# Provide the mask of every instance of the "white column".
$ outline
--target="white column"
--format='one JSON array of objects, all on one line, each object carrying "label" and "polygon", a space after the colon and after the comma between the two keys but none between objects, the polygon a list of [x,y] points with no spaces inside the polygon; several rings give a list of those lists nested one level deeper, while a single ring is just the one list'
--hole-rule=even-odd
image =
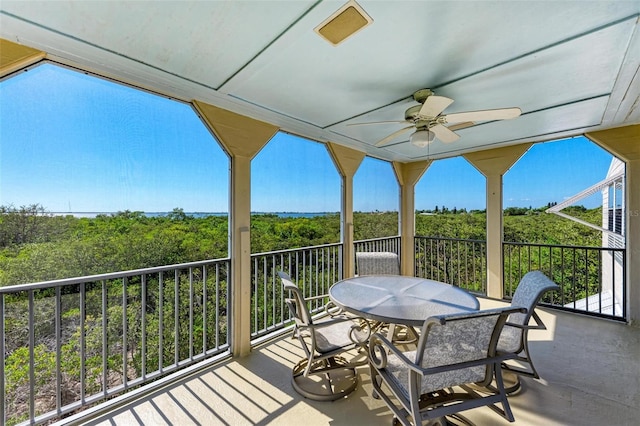
[{"label": "white column", "polygon": [[231,262],[230,280],[228,287],[231,313],[227,316],[231,351],[234,356],[247,356],[251,350],[251,247],[250,242],[251,206],[251,160],[277,132],[278,128],[270,124],[259,121],[194,100],[194,106],[231,158],[230,187],[230,209],[229,220],[230,236],[229,247]]},{"label": "white column", "polygon": [[365,156],[363,152],[344,147],[333,143],[328,143],[327,148],[342,179],[341,204],[341,241],[343,245],[343,257],[342,270],[344,279],[355,275],[355,267],[353,216],[353,178]]}]

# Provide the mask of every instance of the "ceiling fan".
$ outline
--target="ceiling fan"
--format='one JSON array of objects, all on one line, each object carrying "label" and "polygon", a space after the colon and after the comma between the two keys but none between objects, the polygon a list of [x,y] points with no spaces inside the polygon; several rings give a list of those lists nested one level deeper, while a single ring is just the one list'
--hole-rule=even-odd
[{"label": "ceiling fan", "polygon": [[[489,121],[511,119],[520,116],[521,112],[520,108],[514,107],[510,108],[483,110],[446,114],[442,113],[453,101],[452,99],[436,95],[429,89],[420,89],[413,94],[413,99],[421,104],[406,109],[404,121],[386,121],[349,124],[353,125],[362,125],[388,123],[411,123],[411,125],[398,130],[394,132],[377,142],[374,146],[382,146],[390,142],[402,133],[415,129],[409,138],[412,144],[419,147],[425,147],[436,138],[446,143],[451,143],[460,138],[454,131],[473,126],[482,121]],[[454,124],[448,127],[444,124]]]}]

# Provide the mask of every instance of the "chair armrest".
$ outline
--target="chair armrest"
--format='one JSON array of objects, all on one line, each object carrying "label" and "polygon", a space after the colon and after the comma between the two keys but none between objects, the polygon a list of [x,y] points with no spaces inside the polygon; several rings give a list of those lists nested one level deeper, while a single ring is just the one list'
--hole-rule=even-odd
[{"label": "chair armrest", "polygon": [[[334,302],[330,300],[330,301],[325,304],[324,309],[325,312],[332,317],[340,315],[343,313],[343,309],[337,306]],[[325,294],[321,295],[311,296],[304,299],[306,303],[307,302],[329,298],[329,294]]]},{"label": "chair armrest", "polygon": [[330,301],[325,304],[324,309],[324,310],[329,316],[333,317],[341,315],[346,315],[345,311],[340,307],[336,305],[333,301]]},{"label": "chair armrest", "polygon": [[390,352],[396,356],[411,369],[418,372],[422,369],[412,361],[407,358],[404,353],[399,350],[396,346],[380,333],[375,333],[371,338],[369,342],[369,360],[378,369],[386,367],[388,354]]},{"label": "chair armrest", "polygon": [[506,322],[505,325],[524,330],[545,330],[547,329],[545,325],[535,310],[532,313],[531,318],[533,318],[536,324],[532,325],[526,324],[521,324]]},{"label": "chair armrest", "polygon": [[340,323],[349,322],[353,323],[349,332],[349,337],[352,342],[357,345],[365,345],[369,340],[371,336],[371,327],[368,321],[361,317],[355,317],[339,316],[331,316],[331,319],[308,326],[311,329],[319,329],[332,326]]},{"label": "chair armrest", "polygon": [[327,298],[329,298],[329,295],[327,294],[322,294],[324,295],[320,295],[305,297],[305,299],[303,300],[308,301],[317,300]]},{"label": "chair armrest", "polygon": [[355,318],[348,317],[344,316],[336,316],[331,318],[324,321],[315,323],[311,326],[318,329],[332,326],[336,324],[349,321],[353,322]]},{"label": "chair armrest", "polygon": [[545,325],[535,310],[532,311],[532,316],[531,316],[534,320],[535,321],[535,325],[531,326],[528,325],[528,329],[545,330],[547,329]]}]

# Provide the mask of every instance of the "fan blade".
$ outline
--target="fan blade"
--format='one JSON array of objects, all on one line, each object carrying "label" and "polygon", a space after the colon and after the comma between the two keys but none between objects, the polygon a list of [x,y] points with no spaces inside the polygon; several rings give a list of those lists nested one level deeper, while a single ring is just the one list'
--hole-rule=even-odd
[{"label": "fan blade", "polygon": [[397,120],[393,121],[381,121],[371,122],[353,123],[345,125],[347,126],[357,126],[361,125],[380,124],[387,124],[394,123],[392,124],[401,123],[407,123],[407,121],[405,120]]},{"label": "fan blade", "polygon": [[454,131],[463,129],[474,126],[477,123],[473,122],[465,122],[457,124],[456,124],[449,126],[448,125],[448,129]]},{"label": "fan blade", "polygon": [[376,143],[375,146],[381,146],[389,142],[394,139],[394,138],[407,131],[407,130],[414,129],[414,126],[408,126],[392,133]]},{"label": "fan blade", "polygon": [[439,140],[445,143],[450,143],[455,141],[459,139],[459,135],[454,132],[445,126],[440,124],[437,124],[429,129],[429,130],[433,132]]},{"label": "fan blade", "polygon": [[475,122],[511,119],[520,116],[521,112],[520,108],[515,107],[513,108],[509,108],[486,110],[475,111],[456,113],[448,114],[444,116],[446,123]]},{"label": "fan blade", "polygon": [[446,108],[452,103],[454,102],[452,99],[440,96],[436,96],[432,95],[427,98],[420,109],[419,115],[423,117],[436,117]]}]

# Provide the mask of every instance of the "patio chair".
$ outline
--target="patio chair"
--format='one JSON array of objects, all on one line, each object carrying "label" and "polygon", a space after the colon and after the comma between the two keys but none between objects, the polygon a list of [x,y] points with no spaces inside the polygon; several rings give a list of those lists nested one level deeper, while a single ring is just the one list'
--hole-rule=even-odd
[{"label": "patio chair", "polygon": [[[559,289],[558,285],[538,270],[529,272],[523,276],[516,289],[511,302],[512,307],[522,307],[527,309],[526,313],[515,313],[510,315],[502,331],[497,346],[498,352],[514,354],[513,360],[502,364],[502,369],[516,374],[515,383],[507,388],[508,393],[514,392],[520,388],[520,376],[526,376],[539,379],[540,377],[532,362],[528,345],[528,330],[545,330],[546,327],[534,309],[542,297],[546,292]],[[535,324],[529,324],[532,317]]]},{"label": "patio chair", "polygon": [[[367,364],[366,353],[362,353],[372,332],[367,322],[363,318],[348,316],[338,310],[326,309],[328,316],[320,319],[313,318],[309,310],[308,303],[313,300],[324,299],[328,295],[321,295],[305,298],[300,290],[288,274],[279,270],[278,274],[282,282],[283,288],[290,295],[285,301],[295,322],[294,336],[298,338],[306,356],[292,368],[292,384],[295,390],[306,398],[322,401],[332,401],[346,396],[357,388],[358,380],[355,367]],[[346,351],[354,350],[349,359],[346,358]]]},{"label": "patio chair", "polygon": [[[400,275],[400,269],[399,258],[397,254],[392,252],[356,252],[356,263],[358,275]],[[393,324],[376,323],[371,326],[376,330],[384,326],[388,325],[389,329],[389,336],[394,336],[394,342],[399,343],[416,343],[418,338],[417,332],[412,327],[400,326]]]},{"label": "patio chair", "polygon": [[[370,338],[369,357],[374,396],[382,398],[394,414],[394,421],[404,425],[420,425],[424,422],[445,424],[445,416],[453,416],[462,411],[482,406],[488,406],[510,422],[514,420],[503,385],[500,364],[509,354],[497,356],[495,348],[502,328],[509,314],[525,310],[520,308],[505,307],[501,308],[454,315],[435,316],[427,319],[424,323],[416,350],[403,352],[380,333],[376,333]],[[495,390],[485,389],[494,379],[497,386]]]},{"label": "patio chair", "polygon": [[358,275],[400,275],[400,269],[399,258],[397,254],[392,252],[356,252],[356,263]]}]

